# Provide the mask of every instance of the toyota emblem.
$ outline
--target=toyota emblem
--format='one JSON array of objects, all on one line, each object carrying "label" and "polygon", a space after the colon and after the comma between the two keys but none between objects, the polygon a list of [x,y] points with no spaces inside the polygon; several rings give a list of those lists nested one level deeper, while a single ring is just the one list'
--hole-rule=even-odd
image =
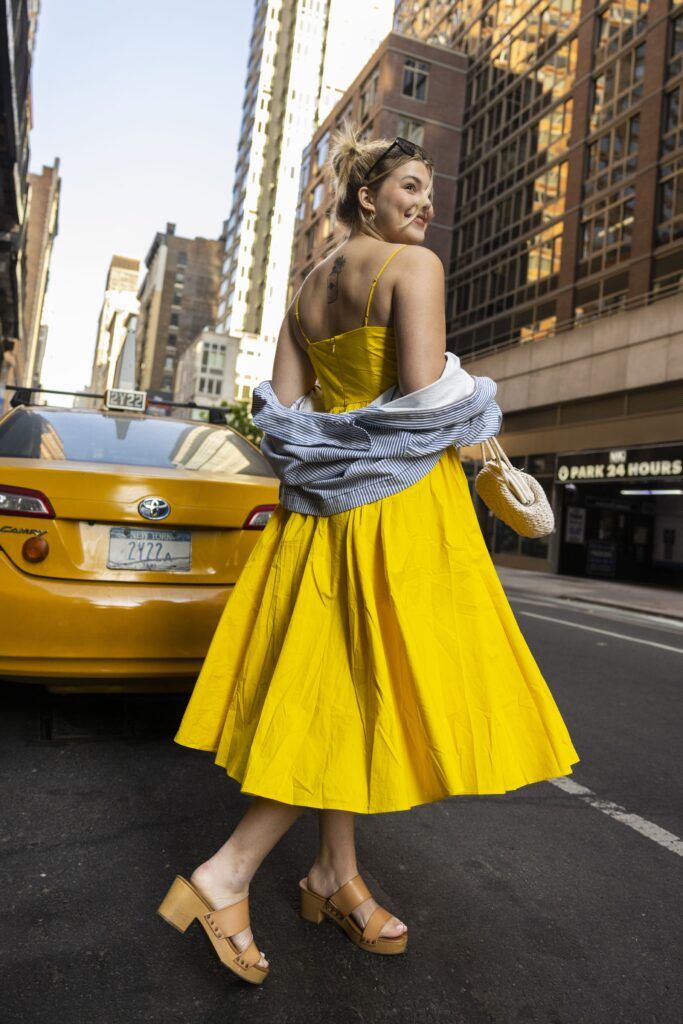
[{"label": "toyota emblem", "polygon": [[139,502],[138,509],[141,516],[146,519],[158,521],[167,518],[171,511],[169,503],[162,498],[158,497],[148,497]]}]

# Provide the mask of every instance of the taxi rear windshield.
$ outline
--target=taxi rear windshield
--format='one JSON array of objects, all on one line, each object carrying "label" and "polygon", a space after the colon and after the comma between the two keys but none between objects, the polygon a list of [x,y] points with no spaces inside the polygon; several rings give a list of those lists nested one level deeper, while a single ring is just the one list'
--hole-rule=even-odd
[{"label": "taxi rear windshield", "polygon": [[19,408],[0,425],[0,457],[84,462],[178,469],[219,474],[241,474],[273,477],[274,473],[264,456],[239,434],[225,427],[166,418],[140,417],[108,412]]}]

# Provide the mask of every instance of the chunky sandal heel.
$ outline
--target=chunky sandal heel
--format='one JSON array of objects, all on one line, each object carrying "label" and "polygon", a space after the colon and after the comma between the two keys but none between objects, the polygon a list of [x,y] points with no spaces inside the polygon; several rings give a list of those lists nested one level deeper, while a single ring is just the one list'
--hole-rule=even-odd
[{"label": "chunky sandal heel", "polygon": [[323,911],[320,906],[320,898],[306,889],[300,888],[301,902],[301,910],[300,908],[301,917],[314,924],[320,924],[325,916]]},{"label": "chunky sandal heel", "polygon": [[261,954],[253,940],[245,950],[240,951],[228,937],[242,931],[251,925],[247,897],[232,905],[217,909],[213,908],[191,883],[181,876],[176,877],[158,909],[158,914],[176,929],[184,933],[195,918],[199,921],[221,962],[234,973],[251,984],[261,984],[268,974],[270,969],[259,965]]},{"label": "chunky sandal heel", "polygon": [[356,875],[327,899],[309,890],[305,877],[299,883],[301,898],[301,917],[318,925],[324,916],[337,924],[357,946],[365,951],[385,955],[394,955],[404,952],[407,946],[408,936],[407,930],[401,935],[394,938],[380,936],[381,929],[392,915],[382,907],[376,906],[362,930],[349,915],[371,895],[360,875]]},{"label": "chunky sandal heel", "polygon": [[184,933],[197,915],[197,898],[180,877],[177,877],[159,907],[158,912],[160,916],[179,931]]}]

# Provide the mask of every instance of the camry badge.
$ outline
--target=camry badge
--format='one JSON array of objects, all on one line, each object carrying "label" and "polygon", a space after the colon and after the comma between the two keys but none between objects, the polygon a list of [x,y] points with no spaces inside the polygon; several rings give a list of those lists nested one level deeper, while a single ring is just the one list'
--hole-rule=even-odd
[{"label": "camry badge", "polygon": [[170,503],[159,497],[147,497],[138,503],[138,511],[143,518],[150,520],[161,520],[167,518],[171,511]]}]

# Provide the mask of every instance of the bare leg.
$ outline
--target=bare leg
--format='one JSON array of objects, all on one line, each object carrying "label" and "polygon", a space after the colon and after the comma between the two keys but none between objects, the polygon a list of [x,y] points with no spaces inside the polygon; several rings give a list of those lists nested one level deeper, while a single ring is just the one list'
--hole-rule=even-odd
[{"label": "bare leg", "polygon": [[[358,873],[355,846],[355,819],[353,813],[334,810],[318,811],[319,821],[319,849],[313,865],[307,877],[307,884],[312,891],[327,898]],[[368,898],[351,915],[362,929],[377,905],[374,899]],[[386,938],[398,937],[408,929],[399,919],[392,917],[385,924],[380,934]]]},{"label": "bare leg", "polygon": [[[293,806],[256,796],[247,811],[229,838],[217,852],[205,862],[198,866],[191,876],[190,881],[207,899],[216,910],[237,903],[248,894],[250,881],[263,860],[303,811],[302,807]],[[247,949],[252,937],[251,929],[248,928],[230,937],[239,950]],[[259,964],[267,967],[267,961],[262,955]]]}]

